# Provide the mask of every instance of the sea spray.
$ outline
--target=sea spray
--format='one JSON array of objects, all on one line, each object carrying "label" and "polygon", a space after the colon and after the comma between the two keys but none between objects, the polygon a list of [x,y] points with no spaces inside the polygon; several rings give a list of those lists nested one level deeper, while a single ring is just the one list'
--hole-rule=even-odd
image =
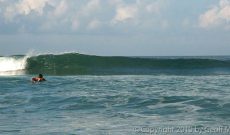
[{"label": "sea spray", "polygon": [[14,56],[10,56],[12,57],[0,57],[0,75],[12,75],[23,74],[26,67],[27,62],[27,58],[28,60],[29,56],[20,57]]}]

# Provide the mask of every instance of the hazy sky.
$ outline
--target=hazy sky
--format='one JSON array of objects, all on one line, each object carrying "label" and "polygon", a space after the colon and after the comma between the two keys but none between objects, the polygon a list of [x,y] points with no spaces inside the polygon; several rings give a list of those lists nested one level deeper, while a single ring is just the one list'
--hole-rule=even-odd
[{"label": "hazy sky", "polygon": [[230,55],[230,0],[0,0],[0,55],[24,54],[32,50],[36,52],[49,53],[77,52],[100,55],[127,55],[140,56],[185,55]]}]

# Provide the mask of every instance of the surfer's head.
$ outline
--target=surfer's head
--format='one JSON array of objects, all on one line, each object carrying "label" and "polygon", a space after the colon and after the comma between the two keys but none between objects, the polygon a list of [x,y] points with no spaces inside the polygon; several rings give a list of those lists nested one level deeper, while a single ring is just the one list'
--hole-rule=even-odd
[{"label": "surfer's head", "polygon": [[41,74],[38,75],[39,78],[43,78],[43,75]]}]

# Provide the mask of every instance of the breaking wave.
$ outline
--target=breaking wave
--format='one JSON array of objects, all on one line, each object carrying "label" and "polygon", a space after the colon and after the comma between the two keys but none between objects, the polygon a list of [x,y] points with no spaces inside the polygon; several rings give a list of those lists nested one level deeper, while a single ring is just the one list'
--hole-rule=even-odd
[{"label": "breaking wave", "polygon": [[[112,57],[105,56],[101,56],[87,55],[75,53],[70,53],[66,54],[55,55],[51,54],[29,57],[27,60],[26,69],[26,74],[36,74],[40,73],[52,75],[138,75],[161,74],[176,74],[180,75],[189,74],[199,75],[214,74],[230,74],[230,63],[229,59],[224,59],[202,58],[198,57],[194,58],[179,57],[179,58],[160,58],[155,57],[151,58],[135,57],[124,57],[110,56]],[[24,65],[23,66],[19,66],[18,70],[19,69],[24,69]],[[20,60],[23,63],[23,61],[25,58]]]},{"label": "breaking wave", "polygon": [[11,75],[32,74],[36,74],[40,73],[48,75],[152,75],[156,74],[191,75],[213,75],[225,74],[230,75],[230,59],[216,59],[207,57],[207,58],[196,57],[192,58],[188,57],[151,57],[147,58],[141,57],[135,57],[101,56],[87,55],[76,53],[68,53],[66,54],[58,54],[60,55],[49,54],[34,56],[20,56],[0,57],[0,75]]}]

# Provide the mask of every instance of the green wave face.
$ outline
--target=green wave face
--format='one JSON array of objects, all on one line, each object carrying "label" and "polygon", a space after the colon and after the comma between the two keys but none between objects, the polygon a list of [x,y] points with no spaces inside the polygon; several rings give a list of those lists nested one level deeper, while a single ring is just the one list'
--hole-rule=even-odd
[{"label": "green wave face", "polygon": [[133,74],[137,75],[140,74],[197,74],[222,73],[230,74],[230,62],[226,60],[224,61],[220,60],[208,59],[174,59],[145,58],[123,57],[107,57],[87,55],[80,54],[74,53],[68,53],[70,54],[55,55],[49,54],[51,55],[42,55],[28,58],[27,61],[26,74],[35,74],[40,73],[52,75],[118,75],[122,74],[126,75]]}]

